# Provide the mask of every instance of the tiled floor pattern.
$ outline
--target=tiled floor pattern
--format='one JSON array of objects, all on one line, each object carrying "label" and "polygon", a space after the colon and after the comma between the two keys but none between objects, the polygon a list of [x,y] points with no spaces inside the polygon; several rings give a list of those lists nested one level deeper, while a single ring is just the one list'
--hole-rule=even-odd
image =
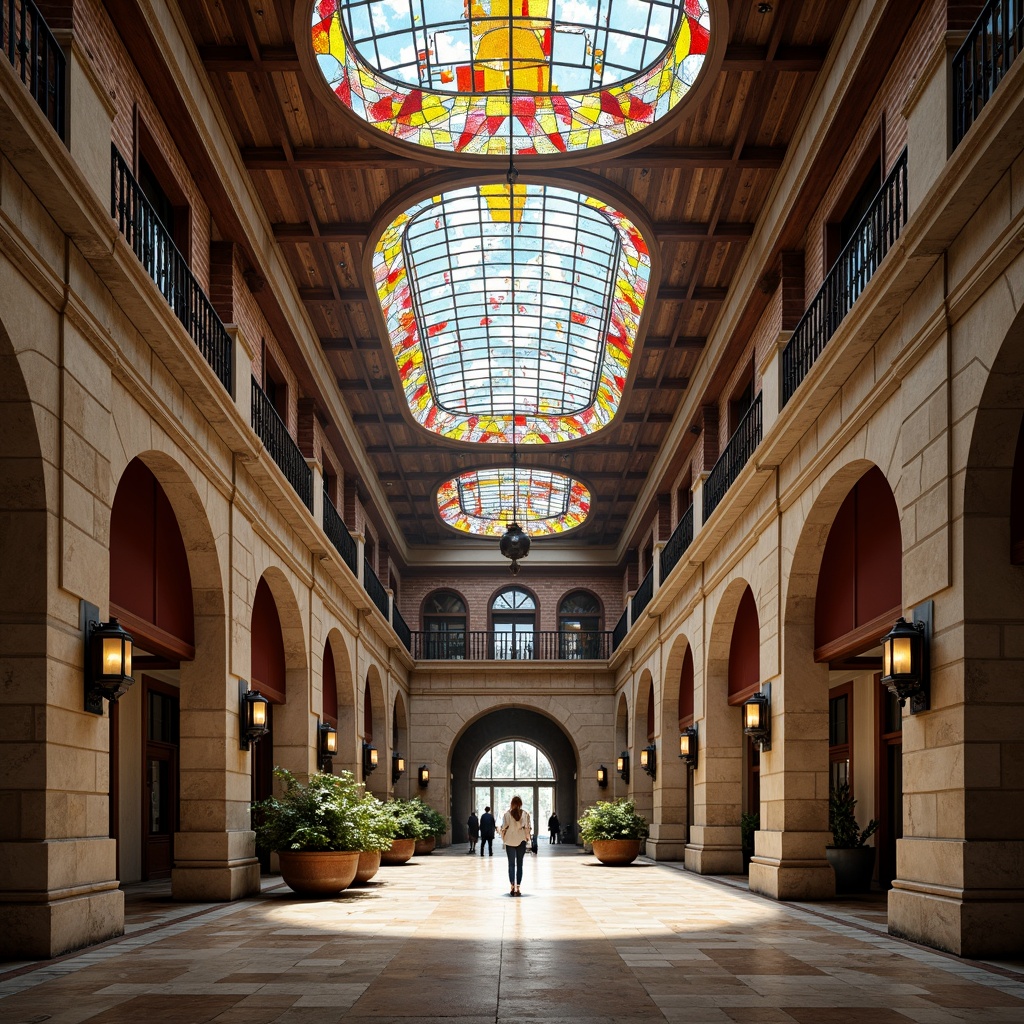
[{"label": "tiled floor pattern", "polygon": [[243,1024],[360,1024],[455,1019],[461,1024],[520,1022],[611,1024],[669,1021],[691,1024],[943,1024],[954,1021],[1024,1023],[1024,978],[1002,969],[990,970],[890,938],[877,928],[878,904],[847,912],[840,903],[808,908],[775,904],[730,885],[645,861],[624,869],[605,868],[573,848],[542,848],[539,857],[527,857],[523,899],[508,897],[503,854],[485,859],[450,850],[381,871],[374,883],[327,901],[298,901],[271,878],[261,897],[226,906],[178,905],[166,901],[159,886],[128,890],[129,921],[125,937],[44,965],[0,965],[1,1024],[199,1024],[210,1021]]}]

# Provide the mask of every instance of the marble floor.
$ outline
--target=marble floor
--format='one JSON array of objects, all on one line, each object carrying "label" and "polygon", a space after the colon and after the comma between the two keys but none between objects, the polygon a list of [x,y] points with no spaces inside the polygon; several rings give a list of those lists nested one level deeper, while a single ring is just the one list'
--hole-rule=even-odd
[{"label": "marble floor", "polygon": [[527,856],[522,899],[509,898],[504,853],[486,859],[449,849],[383,870],[371,884],[325,901],[298,901],[274,876],[265,880],[263,895],[230,905],[173,904],[163,884],[128,888],[126,936],[47,963],[0,964],[0,1023],[5,1024],[168,1024],[402,1022],[452,1019],[464,1024],[534,1021],[621,1024],[668,1020],[696,1024],[880,1024],[1024,1021],[1024,976],[1009,965],[972,963],[891,938],[885,934],[881,899],[800,905],[779,904],[748,894],[741,880],[701,878],[672,866],[641,861],[628,868],[606,868],[575,848],[541,846],[538,856]]}]

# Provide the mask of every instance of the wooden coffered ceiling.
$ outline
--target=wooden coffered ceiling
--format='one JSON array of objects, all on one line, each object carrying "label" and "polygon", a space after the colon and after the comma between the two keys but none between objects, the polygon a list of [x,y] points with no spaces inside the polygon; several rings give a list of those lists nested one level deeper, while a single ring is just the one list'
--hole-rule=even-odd
[{"label": "wooden coffered ceiling", "polygon": [[[663,273],[620,413],[612,425],[588,440],[521,454],[521,463],[569,473],[590,485],[594,500],[590,522],[569,537],[585,545],[617,545],[663,444],[782,162],[846,5],[830,0],[747,0],[729,3],[728,42],[720,71],[700,88],[668,132],[648,146],[586,167],[629,195],[653,222]],[[292,24],[309,24],[284,0],[180,0],[186,20],[222,104],[243,159],[369,457],[408,545],[461,541],[436,517],[437,484],[463,469],[508,462],[508,452],[467,449],[438,441],[409,422],[369,303],[374,300],[362,275],[364,247],[372,221],[397,191],[445,170],[426,157],[411,159],[378,147],[372,134],[323,102],[322,91],[308,81],[295,47],[308,45],[308,35],[293,40]]]}]

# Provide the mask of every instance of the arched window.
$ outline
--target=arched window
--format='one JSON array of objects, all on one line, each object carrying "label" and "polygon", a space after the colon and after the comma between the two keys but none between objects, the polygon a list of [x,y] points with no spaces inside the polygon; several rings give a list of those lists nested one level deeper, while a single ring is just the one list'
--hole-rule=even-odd
[{"label": "arched window", "polygon": [[467,622],[465,601],[451,590],[439,590],[428,596],[424,604],[423,619],[426,634],[425,657],[432,659],[461,659],[465,658],[466,628]]},{"label": "arched window", "polygon": [[493,655],[495,659],[526,659],[534,657],[534,639],[536,615],[536,605],[532,596],[525,590],[513,587],[500,592],[492,603]]},{"label": "arched window", "polygon": [[533,744],[522,740],[506,740],[495,745],[483,754],[475,766],[472,783],[474,805],[478,813],[489,805],[500,823],[504,809],[509,808],[512,796],[519,795],[526,810],[531,814],[535,831],[543,831],[549,818],[555,809],[555,774],[550,759]]},{"label": "arched window", "polygon": [[597,658],[599,646],[600,614],[600,604],[595,596],[585,591],[580,590],[571,592],[561,602],[559,608],[559,649],[561,658]]}]

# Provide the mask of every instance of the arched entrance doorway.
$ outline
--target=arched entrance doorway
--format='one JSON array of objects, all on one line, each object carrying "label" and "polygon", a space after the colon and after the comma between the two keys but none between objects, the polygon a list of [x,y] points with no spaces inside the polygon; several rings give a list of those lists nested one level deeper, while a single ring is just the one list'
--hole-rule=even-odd
[{"label": "arched entrance doorway", "polygon": [[[453,747],[450,760],[452,779],[452,835],[454,844],[467,839],[466,821],[472,808],[479,814],[488,803],[499,819],[513,792],[521,796],[527,809],[534,815],[537,831],[543,831],[552,810],[543,811],[546,798],[563,824],[574,822],[579,815],[576,779],[579,761],[569,737],[557,723],[539,712],[521,708],[505,708],[486,714],[468,726]],[[492,772],[489,778],[477,773],[484,770]],[[548,771],[548,764],[552,775],[545,777],[539,774]],[[531,806],[535,789],[537,803]]]}]

